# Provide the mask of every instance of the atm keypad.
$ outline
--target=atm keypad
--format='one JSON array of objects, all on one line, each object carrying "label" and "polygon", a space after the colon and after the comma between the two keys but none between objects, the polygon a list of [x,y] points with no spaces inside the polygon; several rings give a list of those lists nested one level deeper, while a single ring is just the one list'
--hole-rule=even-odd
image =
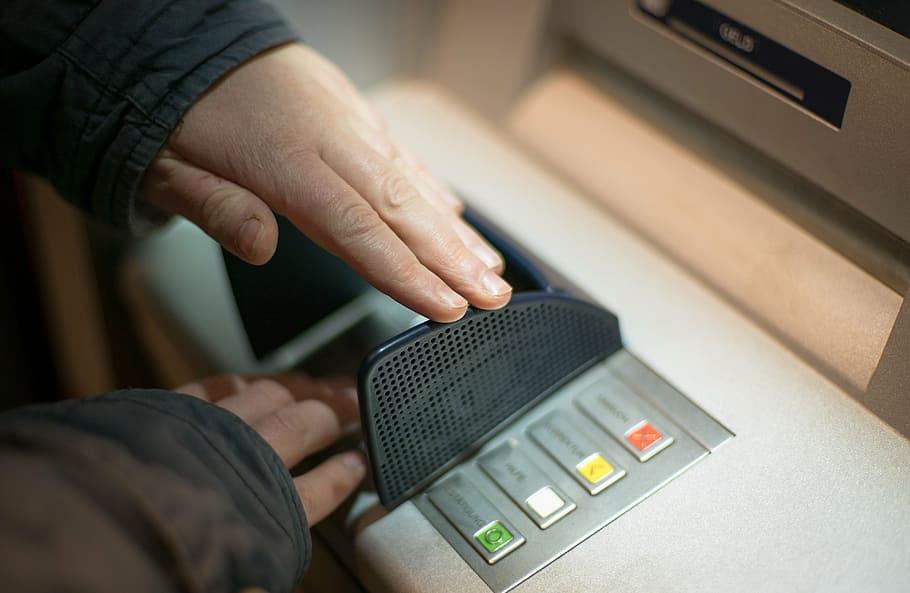
[{"label": "atm keypad", "polygon": [[[708,454],[709,448],[727,440],[732,434],[625,352],[584,373],[503,430],[472,459],[466,460],[413,502],[461,556],[496,593],[508,590],[617,518]],[[688,423],[711,429],[704,438],[695,439],[684,428]],[[664,415],[662,409],[674,409],[675,417]],[[641,384],[649,388],[648,398],[642,394]]]}]

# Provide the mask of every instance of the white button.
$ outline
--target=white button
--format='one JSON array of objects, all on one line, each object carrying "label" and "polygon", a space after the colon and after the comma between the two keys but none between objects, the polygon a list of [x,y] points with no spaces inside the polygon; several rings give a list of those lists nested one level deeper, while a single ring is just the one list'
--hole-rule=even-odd
[{"label": "white button", "polygon": [[562,498],[548,486],[542,488],[533,494],[527,499],[527,503],[534,512],[544,519],[548,517],[562,508],[565,503]]}]

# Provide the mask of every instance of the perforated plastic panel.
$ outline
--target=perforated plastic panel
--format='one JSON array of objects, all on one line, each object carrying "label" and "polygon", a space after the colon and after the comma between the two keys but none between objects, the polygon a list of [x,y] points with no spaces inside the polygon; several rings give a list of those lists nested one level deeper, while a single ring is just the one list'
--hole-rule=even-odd
[{"label": "perforated plastic panel", "polygon": [[496,311],[474,311],[455,324],[423,324],[376,350],[366,361],[360,375],[361,413],[377,489],[383,504],[391,508],[484,442],[501,424],[578,373],[622,347],[617,319],[611,313],[594,305],[566,296],[544,293],[517,294],[506,308]]}]

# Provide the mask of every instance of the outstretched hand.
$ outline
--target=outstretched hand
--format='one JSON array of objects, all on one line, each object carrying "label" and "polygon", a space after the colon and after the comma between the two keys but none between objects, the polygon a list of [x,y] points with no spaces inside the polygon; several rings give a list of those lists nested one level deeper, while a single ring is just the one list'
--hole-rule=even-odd
[{"label": "outstretched hand", "polygon": [[[329,446],[340,438],[348,428],[356,424],[359,417],[356,392],[353,381],[345,379],[317,380],[293,373],[265,378],[245,378],[238,375],[221,375],[179,387],[175,391],[209,401],[234,413],[254,429],[272,447],[288,468],[292,468],[309,456]],[[307,472],[293,479],[310,527],[321,521],[353,493],[366,474],[366,463],[362,453],[349,451],[334,456]]]},{"label": "outstretched hand", "polygon": [[139,195],[155,206],[187,217],[238,257],[256,265],[267,262],[276,249],[278,230],[273,211],[285,216],[316,243],[343,259],[371,284],[413,310],[439,322],[460,319],[469,304],[489,310],[506,305],[512,289],[500,276],[504,264],[499,254],[460,218],[461,203],[410,154],[389,139],[382,122],[339,70],[310,48],[289,44],[261,55],[228,74],[193,106],[146,173]]}]

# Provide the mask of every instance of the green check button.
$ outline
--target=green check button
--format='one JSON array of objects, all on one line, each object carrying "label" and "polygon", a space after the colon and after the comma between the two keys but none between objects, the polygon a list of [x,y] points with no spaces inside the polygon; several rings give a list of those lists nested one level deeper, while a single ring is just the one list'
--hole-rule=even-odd
[{"label": "green check button", "polygon": [[500,521],[493,521],[475,533],[474,537],[489,553],[493,553],[505,546],[513,539],[513,535],[503,525]]}]

